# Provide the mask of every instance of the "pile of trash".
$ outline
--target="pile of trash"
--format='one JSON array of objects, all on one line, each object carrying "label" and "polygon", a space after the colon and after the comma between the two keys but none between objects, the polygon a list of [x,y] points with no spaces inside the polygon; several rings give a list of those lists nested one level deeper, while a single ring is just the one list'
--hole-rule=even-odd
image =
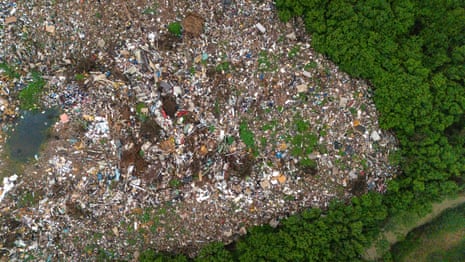
[{"label": "pile of trash", "polygon": [[29,70],[39,70],[48,82],[41,96],[42,107],[60,109],[61,115],[51,130],[48,141],[36,159],[30,161],[20,173],[5,175],[0,204],[2,231],[0,238],[1,254],[13,261],[31,258],[68,260],[84,259],[101,255],[115,259],[134,259],[145,248],[196,254],[199,247],[213,241],[230,242],[245,234],[250,226],[268,223],[276,228],[280,219],[309,207],[326,207],[332,198],[345,199],[371,191],[385,192],[386,183],[397,171],[388,163],[388,155],[397,149],[393,135],[379,129],[370,87],[365,81],[351,78],[332,63],[312,50],[310,37],[303,30],[302,20],[284,24],[278,21],[273,1],[157,1],[46,1],[0,2],[3,36],[1,62],[13,66],[20,74],[20,78],[2,77],[2,83],[9,91],[7,108],[19,113],[15,86],[24,82]]}]

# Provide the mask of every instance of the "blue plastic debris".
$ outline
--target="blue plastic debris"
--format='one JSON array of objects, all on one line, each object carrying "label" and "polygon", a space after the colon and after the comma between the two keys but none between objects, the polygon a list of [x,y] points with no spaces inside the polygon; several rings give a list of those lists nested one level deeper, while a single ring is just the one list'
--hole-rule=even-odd
[{"label": "blue plastic debris", "polygon": [[103,180],[103,176],[101,172],[100,171],[97,175],[97,178],[99,182]]},{"label": "blue plastic debris", "polygon": [[119,181],[120,177],[120,172],[118,168],[116,168],[114,172],[115,181]]},{"label": "blue plastic debris", "polygon": [[208,54],[207,53],[203,53],[202,56],[202,61],[206,61],[208,58]]}]

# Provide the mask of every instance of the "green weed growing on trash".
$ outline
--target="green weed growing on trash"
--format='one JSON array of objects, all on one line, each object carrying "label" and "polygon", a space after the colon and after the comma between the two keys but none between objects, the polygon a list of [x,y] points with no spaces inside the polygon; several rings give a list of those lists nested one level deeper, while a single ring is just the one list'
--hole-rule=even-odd
[{"label": "green weed growing on trash", "polygon": [[169,181],[169,185],[173,188],[179,188],[181,185],[182,184],[180,180],[176,178],[174,178]]},{"label": "green weed growing on trash", "polygon": [[292,47],[288,54],[288,57],[291,58],[291,59],[296,57],[300,51],[300,45],[295,45],[297,46]]},{"label": "green weed growing on trash", "polygon": [[9,78],[10,79],[19,78],[20,76],[20,74],[16,71],[14,67],[9,65],[5,63],[0,63],[0,70],[1,74]]},{"label": "green weed growing on trash", "polygon": [[19,95],[20,105],[21,108],[26,110],[37,109],[38,107],[40,95],[46,83],[39,72],[35,71],[31,72],[32,80],[24,89],[20,91]]},{"label": "green weed growing on trash", "polygon": [[114,261],[115,257],[115,252],[110,250],[106,250],[101,248],[98,248],[97,253],[96,261]]},{"label": "green weed growing on trash", "polygon": [[277,70],[278,68],[278,59],[277,55],[269,54],[269,53],[265,51],[261,51],[258,56],[258,71],[263,72],[272,72]]},{"label": "green weed growing on trash", "polygon": [[228,72],[230,69],[230,63],[231,62],[225,61],[223,62],[222,62],[216,66],[216,71],[221,72]]},{"label": "green weed growing on trash", "polygon": [[21,196],[17,204],[19,208],[20,207],[29,207],[33,206],[38,203],[41,198],[39,194],[35,192],[24,192]]},{"label": "green weed growing on trash", "polygon": [[182,33],[182,26],[180,22],[173,22],[168,25],[168,31],[175,36],[180,37],[181,37]]},{"label": "green weed growing on trash", "polygon": [[293,129],[293,134],[288,136],[287,139],[291,146],[290,150],[291,156],[299,158],[299,164],[303,167],[315,167],[316,165],[315,161],[309,158],[309,155],[314,151],[318,144],[318,139],[317,135],[312,132],[310,128],[310,123],[299,116],[296,116],[294,120]]},{"label": "green weed growing on trash", "polygon": [[147,115],[144,111],[148,109],[145,103],[144,103],[141,102],[136,104],[136,114],[139,120],[143,122],[146,120],[147,120],[148,116]]},{"label": "green weed growing on trash", "polygon": [[157,14],[158,7],[158,3],[155,3],[150,7],[145,8],[142,12],[142,14],[149,15],[153,15]]},{"label": "green weed growing on trash", "polygon": [[87,77],[83,74],[79,73],[75,75],[75,80],[78,81],[84,81],[86,78]]},{"label": "green weed growing on trash", "polygon": [[255,142],[254,138],[254,134],[250,130],[246,122],[242,122],[239,127],[239,132],[240,138],[248,148],[254,148]]}]

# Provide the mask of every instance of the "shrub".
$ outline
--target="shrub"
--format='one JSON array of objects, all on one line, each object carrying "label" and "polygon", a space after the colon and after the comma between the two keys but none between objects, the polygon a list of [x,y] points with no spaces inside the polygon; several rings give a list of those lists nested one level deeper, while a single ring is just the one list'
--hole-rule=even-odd
[{"label": "shrub", "polygon": [[173,22],[168,25],[168,31],[175,36],[180,37],[181,37],[182,33],[182,26],[180,22]]}]

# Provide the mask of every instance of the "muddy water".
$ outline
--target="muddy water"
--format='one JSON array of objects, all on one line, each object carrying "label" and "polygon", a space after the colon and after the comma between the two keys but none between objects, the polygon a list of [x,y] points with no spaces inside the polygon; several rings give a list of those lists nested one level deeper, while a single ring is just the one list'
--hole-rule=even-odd
[{"label": "muddy water", "polygon": [[48,129],[56,122],[59,112],[57,109],[49,109],[45,111],[37,112],[27,111],[23,112],[20,119],[16,125],[11,131],[6,145],[8,156],[11,161],[26,162],[38,154],[42,143],[46,141]]}]

